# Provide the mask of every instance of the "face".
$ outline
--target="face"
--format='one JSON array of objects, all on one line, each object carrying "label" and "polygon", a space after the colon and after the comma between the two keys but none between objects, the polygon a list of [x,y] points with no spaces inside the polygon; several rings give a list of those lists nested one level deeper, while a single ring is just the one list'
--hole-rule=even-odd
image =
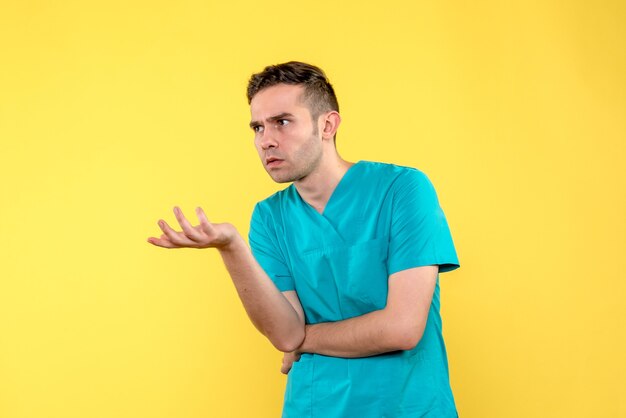
[{"label": "face", "polygon": [[322,158],[322,140],[317,124],[312,121],[310,110],[300,99],[304,90],[303,86],[280,84],[262,90],[255,95],[251,102],[251,121],[250,126],[254,132],[256,148],[264,167],[273,180],[279,183],[289,182],[301,180],[315,170]]}]

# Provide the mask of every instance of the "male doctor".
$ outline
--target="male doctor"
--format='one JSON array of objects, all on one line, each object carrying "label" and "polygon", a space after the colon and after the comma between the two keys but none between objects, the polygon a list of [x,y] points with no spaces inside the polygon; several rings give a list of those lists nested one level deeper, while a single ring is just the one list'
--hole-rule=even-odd
[{"label": "male doctor", "polygon": [[339,156],[334,142],[341,119],[335,92],[321,68],[299,62],[269,66],[251,77],[247,89],[255,145],[264,168],[275,182],[292,184],[257,204],[252,215],[248,244],[231,223],[210,223],[201,207],[195,211],[200,224],[192,225],[177,207],[173,210],[182,231],[173,230],[163,219],[158,222],[163,234],[147,241],[163,248],[217,248],[251,321],[284,354],[282,371],[289,374],[282,417],[307,418],[458,417],[449,381],[447,358],[441,330],[438,274],[460,267],[447,223],[433,187],[426,175],[417,169],[369,161],[349,162]]}]

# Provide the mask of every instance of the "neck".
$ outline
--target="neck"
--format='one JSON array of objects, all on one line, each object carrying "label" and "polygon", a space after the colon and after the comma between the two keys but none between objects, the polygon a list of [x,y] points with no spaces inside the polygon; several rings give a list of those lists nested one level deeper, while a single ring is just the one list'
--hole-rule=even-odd
[{"label": "neck", "polygon": [[314,208],[320,213],[322,213],[336,187],[349,168],[354,164],[344,160],[335,152],[328,158],[323,158],[312,173],[293,183],[302,199]]}]

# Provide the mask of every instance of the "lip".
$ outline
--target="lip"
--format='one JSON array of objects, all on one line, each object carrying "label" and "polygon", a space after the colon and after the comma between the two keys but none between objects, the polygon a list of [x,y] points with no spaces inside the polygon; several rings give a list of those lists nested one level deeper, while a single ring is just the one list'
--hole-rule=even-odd
[{"label": "lip", "polygon": [[283,161],[284,160],[280,159],[274,157],[270,157],[266,159],[266,166],[269,168],[275,167],[281,164]]}]

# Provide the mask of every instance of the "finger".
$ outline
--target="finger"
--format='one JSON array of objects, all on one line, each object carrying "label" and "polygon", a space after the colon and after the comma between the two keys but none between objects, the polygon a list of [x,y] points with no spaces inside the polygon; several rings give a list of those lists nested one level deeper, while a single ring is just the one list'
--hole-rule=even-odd
[{"label": "finger", "polygon": [[198,218],[200,222],[201,229],[208,235],[210,236],[214,236],[215,234],[215,230],[213,226],[208,219],[206,215],[201,207],[197,207],[196,209],[196,213]]},{"label": "finger", "polygon": [[281,367],[281,373],[286,374],[288,374],[291,368],[291,363],[287,364],[283,363]]},{"label": "finger", "polygon": [[188,238],[182,233],[174,230],[163,220],[159,220],[158,224],[161,229],[166,236],[169,241],[178,246],[187,247],[192,247],[196,245],[196,243]]},{"label": "finger", "polygon": [[203,241],[203,237],[189,222],[184,215],[179,207],[174,207],[174,213],[177,220],[182,229],[184,234],[190,239],[195,242],[199,242]]},{"label": "finger", "polygon": [[148,238],[147,241],[148,242],[156,246],[157,246],[170,249],[171,248],[179,248],[176,246],[168,240],[166,236],[161,236],[161,238],[151,237]]}]

